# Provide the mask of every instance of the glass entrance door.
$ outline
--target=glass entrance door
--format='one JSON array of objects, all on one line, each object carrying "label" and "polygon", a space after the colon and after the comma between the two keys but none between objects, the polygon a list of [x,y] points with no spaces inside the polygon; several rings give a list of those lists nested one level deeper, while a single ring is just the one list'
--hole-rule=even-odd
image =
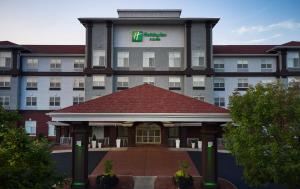
[{"label": "glass entrance door", "polygon": [[161,144],[161,131],[160,126],[157,125],[152,123],[145,123],[136,127],[136,143],[139,144]]}]

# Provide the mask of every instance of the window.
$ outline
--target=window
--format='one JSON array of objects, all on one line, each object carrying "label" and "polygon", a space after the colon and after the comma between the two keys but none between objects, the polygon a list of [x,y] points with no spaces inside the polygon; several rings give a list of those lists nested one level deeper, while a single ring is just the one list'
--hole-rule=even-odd
[{"label": "window", "polygon": [[84,97],[78,96],[74,96],[73,99],[73,105],[82,103],[83,101],[84,103]]},{"label": "window", "polygon": [[26,133],[32,136],[35,136],[36,134],[36,121],[31,121],[30,119],[29,121],[25,121],[25,129]]},{"label": "window", "polygon": [[29,90],[37,90],[37,82],[36,78],[28,77],[26,83],[26,89]]},{"label": "window", "polygon": [[93,53],[93,67],[104,67],[106,66],[105,61],[105,51],[103,50],[94,50]]},{"label": "window", "polygon": [[225,83],[224,78],[214,78],[214,91],[224,91],[225,89]]},{"label": "window", "polygon": [[105,87],[105,76],[99,75],[94,75],[93,78],[93,88],[96,89],[104,89]]},{"label": "window", "polygon": [[176,68],[181,67],[181,53],[179,52],[169,52],[169,67],[172,68]]},{"label": "window", "polygon": [[85,63],[84,59],[75,59],[74,62],[74,71],[83,71],[84,69],[84,63]]},{"label": "window", "polygon": [[51,107],[55,107],[60,106],[60,97],[50,97],[49,102],[49,106]]},{"label": "window", "polygon": [[225,98],[223,97],[217,97],[215,98],[214,99],[214,105],[221,107],[225,107]]},{"label": "window", "polygon": [[155,85],[155,77],[144,77],[143,79],[143,83],[152,84],[150,85]]},{"label": "window", "polygon": [[84,78],[82,77],[75,77],[74,80],[73,86],[73,90],[84,90]]},{"label": "window", "polygon": [[143,55],[143,67],[146,68],[155,68],[155,53],[153,52],[144,52]]},{"label": "window", "polygon": [[246,78],[241,78],[239,79],[238,80],[238,90],[244,90],[248,89],[248,79]]},{"label": "window", "polygon": [[51,59],[50,68],[51,71],[59,71],[61,68],[61,60],[59,59]]},{"label": "window", "polygon": [[193,50],[192,53],[192,66],[197,67],[204,67],[205,65],[205,57],[204,53],[205,55],[204,51],[198,50]]},{"label": "window", "polygon": [[0,88],[5,89],[9,89],[10,88],[11,78],[12,77],[8,77],[2,76],[4,77],[0,77]]},{"label": "window", "polygon": [[33,58],[35,59],[31,58],[29,59],[27,59],[27,69],[30,70],[37,70],[38,68],[38,59]]},{"label": "window", "polygon": [[222,63],[214,63],[214,70],[217,72],[224,72],[225,71],[224,64]]},{"label": "window", "polygon": [[299,52],[288,52],[287,55],[287,67],[290,68],[300,68]]},{"label": "window", "polygon": [[272,72],[272,64],[270,63],[262,63],[261,66],[261,72]]},{"label": "window", "polygon": [[117,62],[117,67],[121,67],[128,68],[129,66],[129,52],[118,52],[117,59],[118,57]]},{"label": "window", "polygon": [[169,89],[172,90],[180,90],[181,88],[181,79],[180,77],[172,76],[173,77],[169,77]]},{"label": "window", "polygon": [[192,77],[193,81],[193,89],[196,90],[204,90],[205,88],[205,77],[203,76],[194,76]]},{"label": "window", "polygon": [[0,106],[6,107],[10,105],[10,97],[8,96],[0,96]]},{"label": "window", "polygon": [[50,78],[50,90],[60,90],[61,86],[61,82],[60,78]]},{"label": "window", "polygon": [[11,64],[12,58],[11,52],[0,52],[0,68],[4,68],[6,69],[11,68]]},{"label": "window", "polygon": [[198,100],[205,101],[205,97],[201,96],[194,96],[192,97]]},{"label": "window", "polygon": [[48,136],[52,137],[50,136],[56,136],[55,127],[54,125],[50,125],[49,123],[48,128]]},{"label": "window", "polygon": [[117,77],[117,88],[118,90],[123,89],[127,89],[129,85],[129,78],[127,77]]},{"label": "window", "polygon": [[248,61],[246,60],[238,60],[237,69],[237,71],[242,72],[247,72],[248,70]]},{"label": "window", "polygon": [[29,96],[31,97],[26,97],[26,106],[32,106],[30,107],[35,106],[37,105],[37,97],[35,97]]}]

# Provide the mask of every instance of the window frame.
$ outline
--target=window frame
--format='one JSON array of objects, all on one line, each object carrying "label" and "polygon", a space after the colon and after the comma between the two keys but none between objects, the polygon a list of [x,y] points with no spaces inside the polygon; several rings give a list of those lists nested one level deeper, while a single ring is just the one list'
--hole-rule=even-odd
[{"label": "window frame", "polygon": [[[125,76],[118,76],[116,82],[116,86],[118,91],[119,90],[128,89],[129,87],[129,77]],[[122,80],[123,79],[128,81],[120,81],[118,80]]]},{"label": "window frame", "polygon": [[[27,96],[26,99],[26,107],[37,107],[37,97],[35,96]],[[30,101],[27,100],[30,99]],[[36,100],[33,100],[34,99]]]},{"label": "window frame", "polygon": [[[213,82],[214,91],[225,91],[225,79],[223,78],[215,78],[214,77]],[[224,81],[222,82],[215,82],[217,81]]]},{"label": "window frame", "polygon": [[[248,90],[249,86],[249,82],[248,78],[238,78],[238,83],[236,84],[238,84],[237,88],[239,91],[243,91]],[[246,82],[240,82],[244,80],[244,81],[248,81]],[[245,85],[247,86],[244,86]]]},{"label": "window frame", "polygon": [[37,71],[38,69],[38,67],[39,63],[38,58],[28,58],[26,64],[27,62],[26,67],[27,65],[27,70],[32,70]]},{"label": "window frame", "polygon": [[[214,105],[220,107],[225,107],[226,106],[225,97],[214,97]],[[215,100],[218,99],[218,101]]]},{"label": "window frame", "polygon": [[62,67],[61,59],[57,58],[54,58],[50,60],[50,71],[61,71]]},{"label": "window frame", "polygon": [[61,90],[61,78],[59,77],[51,77],[50,79],[49,86],[49,90]]},{"label": "window frame", "polygon": [[[181,68],[182,66],[182,59],[181,52],[179,51],[171,51],[173,52],[169,52],[169,68]],[[175,65],[175,60],[176,58],[179,59],[179,65]],[[179,57],[176,57],[176,55],[179,55]],[[173,65],[171,64],[172,62],[173,64]]]},{"label": "window frame", "polygon": [[[3,108],[8,108],[10,105],[10,96],[0,96],[0,106],[5,107]],[[9,103],[6,103],[7,102]]]},{"label": "window frame", "polygon": [[[146,51],[148,52],[143,52],[143,68],[146,69],[154,69],[156,67],[155,52],[154,52]],[[153,65],[150,65],[150,59],[153,59],[154,62]]]},{"label": "window frame", "polygon": [[[241,59],[237,61],[237,72],[248,72],[249,68],[248,60],[242,59]],[[241,66],[240,68],[238,67]]]},{"label": "window frame", "polygon": [[[143,79],[143,83],[146,84],[150,84],[155,86],[155,77],[151,76],[144,76]],[[150,80],[153,79],[153,81]]]},{"label": "window frame", "polygon": [[[205,51],[203,50],[198,49],[200,50],[192,50],[192,67],[196,67],[203,68],[205,67]],[[203,58],[203,65],[200,65],[200,58]],[[195,62],[198,62],[198,64],[195,64]],[[198,61],[195,61],[196,60]]]},{"label": "window frame", "polygon": [[73,96],[73,105],[79,104],[84,102],[84,97],[82,96]]},{"label": "window frame", "polygon": [[[85,81],[84,77],[74,77],[73,80],[73,90],[84,90],[85,86]],[[79,85],[84,84],[81,86]]]},{"label": "window frame", "polygon": [[75,59],[73,65],[74,71],[76,71],[80,72],[84,70],[85,66],[85,60],[83,59]]},{"label": "window frame", "polygon": [[[130,56],[128,51],[120,51],[118,52],[117,53],[117,68],[129,68],[130,62]],[[125,65],[125,61],[123,60],[127,59],[128,63],[127,61],[127,65]]]},{"label": "window frame", "polygon": [[[11,69],[12,67],[12,52],[6,51],[2,52],[0,52],[0,69]],[[9,62],[7,66],[7,61],[9,58]]]},{"label": "window frame", "polygon": [[[93,85],[93,89],[105,89],[105,85],[106,79],[105,75],[93,75],[92,77]],[[96,78],[104,78],[100,80],[99,79],[97,80]]]},{"label": "window frame", "polygon": [[[92,67],[95,68],[105,68],[107,64],[106,61],[106,52],[105,50],[95,49],[93,50],[93,54]],[[103,56],[103,65],[100,64],[100,60],[102,59]]]},{"label": "window frame", "polygon": [[[37,132],[36,134],[37,122],[37,121],[30,120],[26,120],[25,123],[25,132],[30,136],[36,136]],[[30,132],[28,132],[28,127],[30,127]],[[34,124],[32,125],[27,125],[30,123]],[[32,132],[32,128],[34,131],[35,132]]]},{"label": "window frame", "polygon": [[0,76],[0,89],[10,89],[11,87],[11,77],[9,76]]},{"label": "window frame", "polygon": [[[205,90],[206,77],[204,76],[192,76],[192,80],[193,90]],[[202,79],[197,81],[196,80],[196,79]]]},{"label": "window frame", "polygon": [[[181,90],[182,86],[182,81],[180,80],[182,80],[180,76],[169,76],[168,84],[169,86],[169,90]],[[173,80],[178,80],[179,78],[179,81],[170,81]],[[176,83],[178,84],[179,82],[179,85],[176,85]]]},{"label": "window frame", "polygon": [[[60,97],[58,96],[52,96],[50,97],[49,98],[49,107],[60,107],[61,106]],[[51,99],[53,99],[53,102],[51,102]]]}]

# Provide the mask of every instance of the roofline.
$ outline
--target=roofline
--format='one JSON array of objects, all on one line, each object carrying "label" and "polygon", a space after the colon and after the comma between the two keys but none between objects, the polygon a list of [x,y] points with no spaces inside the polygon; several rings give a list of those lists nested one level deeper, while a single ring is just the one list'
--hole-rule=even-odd
[{"label": "roofline", "polygon": [[219,54],[213,53],[213,57],[236,57],[240,56],[247,57],[258,57],[256,56],[263,57],[274,57],[278,56],[277,52],[276,54]]},{"label": "roofline", "polygon": [[152,11],[159,12],[182,12],[182,10],[180,9],[117,9],[117,12],[125,11],[136,12],[154,12]]},{"label": "roofline", "polygon": [[300,46],[276,46],[267,51],[268,52],[272,52],[277,50],[278,49],[298,49],[299,48],[300,50]]},{"label": "roofline", "polygon": [[29,54],[25,53],[21,53],[21,56],[28,57],[34,57],[32,56],[41,57],[52,57],[56,56],[61,57],[65,56],[66,57],[75,57],[73,56],[81,57],[85,57],[85,54],[77,54],[69,53],[71,54],[65,53],[60,54],[58,53],[31,53]]}]

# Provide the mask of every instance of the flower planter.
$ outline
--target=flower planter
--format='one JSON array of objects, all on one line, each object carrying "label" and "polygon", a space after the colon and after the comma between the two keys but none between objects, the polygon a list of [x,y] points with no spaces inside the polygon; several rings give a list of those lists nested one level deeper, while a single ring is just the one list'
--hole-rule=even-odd
[{"label": "flower planter", "polygon": [[97,141],[96,140],[92,140],[92,148],[96,148]]},{"label": "flower planter", "polygon": [[198,148],[201,149],[202,149],[202,141],[198,141]]},{"label": "flower planter", "polygon": [[192,148],[194,149],[195,147],[195,143],[193,143],[195,142],[191,143]]},{"label": "flower planter", "polygon": [[121,139],[116,139],[116,147],[119,148],[121,147]]},{"label": "flower planter", "polygon": [[180,140],[178,139],[175,140],[176,146],[176,148],[180,148]]},{"label": "flower planter", "polygon": [[102,148],[102,143],[100,142],[98,142],[98,148]]},{"label": "flower planter", "polygon": [[192,188],[194,184],[193,185],[193,180],[192,176],[188,175],[187,177],[181,176],[183,177],[176,177],[172,178],[174,179],[174,184],[176,185],[178,189],[188,189]]},{"label": "flower planter", "polygon": [[96,180],[97,184],[97,188],[102,189],[111,189],[115,188],[118,184],[119,183],[119,179],[114,175],[113,176],[109,175],[102,175],[98,176]]}]

